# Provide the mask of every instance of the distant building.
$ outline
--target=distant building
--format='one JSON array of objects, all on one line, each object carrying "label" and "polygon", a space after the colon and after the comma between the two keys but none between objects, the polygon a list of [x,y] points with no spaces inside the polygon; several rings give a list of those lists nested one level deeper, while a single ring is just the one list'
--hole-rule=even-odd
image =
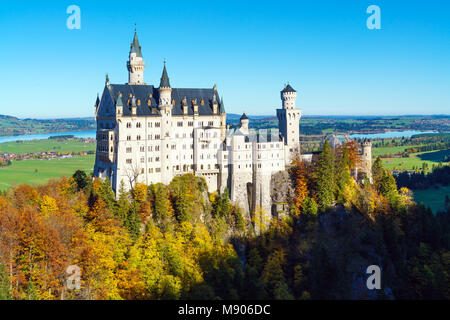
[{"label": "distant building", "polygon": [[260,206],[267,212],[271,211],[270,188],[270,180],[273,173],[284,170],[291,160],[293,155],[300,153],[299,130],[301,110],[296,108],[296,92],[288,83],[281,92],[282,107],[276,111],[280,130],[249,130],[249,118],[243,114],[237,127],[227,129],[225,107],[216,87],[191,89],[171,87],[165,62],[159,86],[147,85],[144,81],[145,64],[136,31],[135,32],[127,64],[129,82],[125,84],[111,84],[107,78],[102,96],[97,98],[95,109],[97,125],[97,147],[94,176],[109,179],[116,195],[123,181],[125,190],[133,188],[136,183],[152,184],[161,182],[167,184],[177,175],[192,173],[205,179],[210,192],[217,190],[223,192],[225,188],[229,189],[231,200],[242,206],[248,213]]}]

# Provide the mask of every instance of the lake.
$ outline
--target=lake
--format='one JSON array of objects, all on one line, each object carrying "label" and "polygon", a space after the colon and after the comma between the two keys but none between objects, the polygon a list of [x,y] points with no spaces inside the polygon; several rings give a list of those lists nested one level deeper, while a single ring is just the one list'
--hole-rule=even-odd
[{"label": "lake", "polygon": [[430,133],[435,133],[435,131],[424,131],[408,130],[406,131],[389,131],[381,133],[363,134],[352,134],[351,133],[350,138],[354,139],[355,138],[363,139],[365,138],[369,139],[384,138],[393,138],[410,137],[417,134]]},{"label": "lake", "polygon": [[95,130],[92,130],[88,131],[79,131],[61,132],[53,133],[31,134],[27,135],[5,136],[0,136],[0,143],[8,142],[12,142],[22,140],[22,141],[29,140],[34,140],[47,139],[52,136],[73,135],[74,137],[81,138],[91,138],[96,139],[96,132]]},{"label": "lake", "polygon": [[[89,131],[78,131],[62,132],[54,133],[32,134],[28,135],[6,136],[0,136],[0,143],[16,141],[21,140],[30,140],[47,139],[51,136],[72,135],[78,138],[91,138],[96,139],[96,130],[91,130]],[[390,138],[411,137],[412,135],[424,133],[432,133],[435,131],[421,131],[411,130],[409,131],[390,131],[382,133],[362,134],[354,134],[350,135],[350,138],[359,138],[363,139],[366,138],[370,139],[381,138]]]}]

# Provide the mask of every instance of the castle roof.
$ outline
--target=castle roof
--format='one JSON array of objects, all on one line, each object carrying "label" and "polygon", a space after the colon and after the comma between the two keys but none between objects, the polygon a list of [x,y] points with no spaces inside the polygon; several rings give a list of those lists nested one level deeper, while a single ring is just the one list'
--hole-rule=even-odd
[{"label": "castle roof", "polygon": [[287,84],[283,90],[281,91],[282,93],[287,92],[295,92],[297,91],[293,89],[290,85],[291,84]]},{"label": "castle roof", "polygon": [[133,37],[133,42],[131,44],[130,53],[137,53],[135,54],[139,57],[142,57],[141,46],[140,47],[139,43],[136,30],[135,29],[134,39]]},{"label": "castle roof", "polygon": [[161,75],[160,87],[170,87],[169,77],[168,76],[166,68],[166,62],[164,62],[164,66],[162,76]]},{"label": "castle roof", "polygon": [[240,119],[241,120],[248,120],[248,118],[244,112]]},{"label": "castle roof", "polygon": [[[133,95],[137,102],[137,116],[158,116],[160,113],[158,109],[159,95],[159,89],[151,85],[110,84],[104,88],[108,91],[115,106],[119,100],[123,100],[123,116],[131,116],[131,109],[126,107],[131,107],[132,99]],[[181,88],[173,88],[171,93],[173,105],[172,112],[172,116],[183,115],[183,98],[188,106],[188,115],[193,115],[193,101],[197,101],[198,111],[199,116],[214,115],[212,103],[215,92],[213,88],[209,89]],[[220,113],[224,113],[224,107],[220,105]],[[147,104],[150,99],[150,106]],[[119,97],[122,92],[122,98]]]}]

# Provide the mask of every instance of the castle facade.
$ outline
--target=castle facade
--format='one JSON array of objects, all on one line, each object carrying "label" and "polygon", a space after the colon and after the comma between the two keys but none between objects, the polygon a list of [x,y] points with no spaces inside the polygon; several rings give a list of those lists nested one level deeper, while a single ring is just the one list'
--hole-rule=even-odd
[{"label": "castle facade", "polygon": [[[97,97],[95,112],[97,124],[97,148],[94,172],[94,176],[109,179],[117,196],[122,186],[126,192],[133,188],[136,183],[152,184],[157,183],[169,184],[175,176],[190,173],[204,178],[208,186],[209,192],[217,191],[222,192],[228,187],[231,200],[239,205],[249,214],[260,208],[269,215],[272,209],[271,192],[271,179],[274,173],[285,170],[294,155],[300,154],[299,129],[301,110],[296,107],[296,92],[288,83],[281,92],[282,107],[276,112],[279,123],[278,130],[261,130],[257,131],[249,129],[249,118],[243,113],[238,126],[230,127],[226,125],[226,113],[223,101],[215,85],[211,88],[172,88],[165,63],[164,64],[159,86],[149,85],[144,82],[145,64],[136,31],[131,45],[127,65],[129,80],[127,84],[110,84],[108,76],[101,98]],[[301,156],[306,160],[310,159],[307,154]]]}]

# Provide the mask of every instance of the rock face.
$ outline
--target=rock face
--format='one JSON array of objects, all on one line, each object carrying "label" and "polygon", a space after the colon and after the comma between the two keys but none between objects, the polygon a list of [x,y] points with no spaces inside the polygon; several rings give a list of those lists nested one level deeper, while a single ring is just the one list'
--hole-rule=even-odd
[{"label": "rock face", "polygon": [[284,216],[288,214],[289,210],[289,201],[295,197],[295,191],[293,183],[287,171],[281,171],[272,175],[270,183],[271,209],[272,216],[279,218]]}]

